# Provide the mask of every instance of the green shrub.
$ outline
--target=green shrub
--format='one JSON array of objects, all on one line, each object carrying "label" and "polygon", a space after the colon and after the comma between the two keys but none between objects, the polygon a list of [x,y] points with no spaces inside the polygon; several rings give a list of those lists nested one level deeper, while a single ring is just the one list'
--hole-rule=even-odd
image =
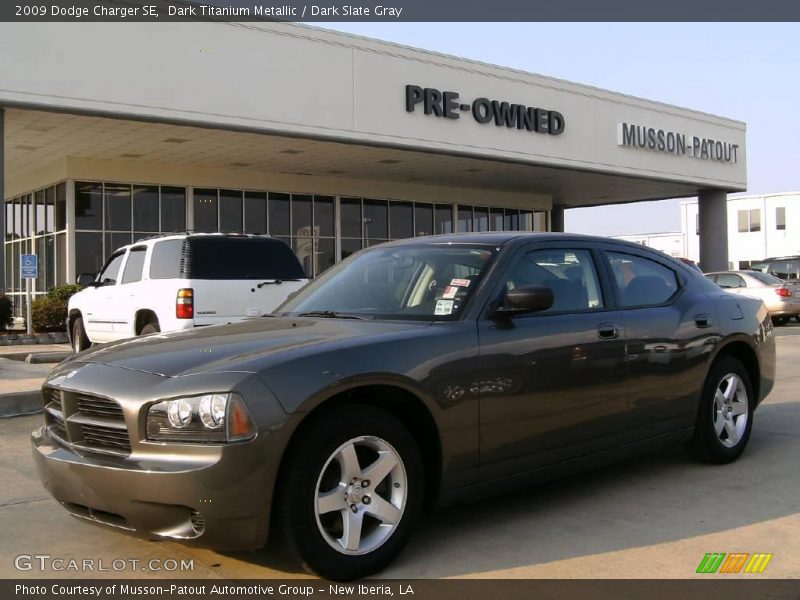
[{"label": "green shrub", "polygon": [[74,284],[70,284],[54,288],[47,293],[48,298],[56,299],[66,303],[72,295],[83,289],[81,286]]},{"label": "green shrub", "polygon": [[67,301],[48,296],[41,296],[32,301],[31,308],[32,327],[35,332],[46,332],[65,331],[65,322],[67,315]]},{"label": "green shrub", "polygon": [[13,303],[10,297],[6,296],[4,293],[0,292],[0,330],[4,330],[13,323]]}]

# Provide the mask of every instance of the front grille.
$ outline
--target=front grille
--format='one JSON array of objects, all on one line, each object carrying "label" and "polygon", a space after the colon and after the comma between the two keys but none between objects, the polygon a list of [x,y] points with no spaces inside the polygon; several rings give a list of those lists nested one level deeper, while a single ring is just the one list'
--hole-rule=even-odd
[{"label": "front grille", "polygon": [[99,397],[82,394],[76,394],[77,404],[77,412],[90,416],[106,417],[123,420],[123,415],[121,407],[114,401]]},{"label": "front grille", "polygon": [[84,393],[78,393],[46,387],[43,391],[45,407],[45,424],[50,433],[67,443],[81,448],[98,452],[127,455],[131,452],[130,439],[121,406],[113,400]]}]

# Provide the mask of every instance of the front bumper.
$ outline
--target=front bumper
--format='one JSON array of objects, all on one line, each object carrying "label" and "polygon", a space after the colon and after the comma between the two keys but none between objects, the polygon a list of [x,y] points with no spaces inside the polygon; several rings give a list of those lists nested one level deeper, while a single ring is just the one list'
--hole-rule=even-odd
[{"label": "front bumper", "polygon": [[241,472],[241,456],[249,451],[249,443],[219,450],[190,461],[176,460],[174,456],[167,460],[126,458],[100,455],[68,447],[53,437],[43,427],[33,432],[31,440],[35,465],[41,481],[50,494],[75,516],[151,539],[172,539],[198,546],[232,550],[260,548],[266,543],[268,531],[268,503],[257,501],[265,495],[264,483],[255,472],[249,476]]},{"label": "front bumper", "polygon": [[[292,428],[277,401],[269,398],[262,383],[255,376],[241,380],[243,375],[220,373],[179,378],[170,378],[97,364],[74,363],[59,367],[45,384],[45,389],[56,388],[67,394],[89,393],[114,399],[121,407],[130,440],[130,452],[116,454],[89,448],[67,441],[52,427],[43,426],[32,433],[31,440],[34,462],[41,481],[50,494],[75,516],[150,539],[173,539],[190,545],[225,550],[243,550],[263,547],[267,540],[273,490],[281,457]],[[158,398],[192,395],[201,389],[217,389],[211,381],[252,399],[250,411],[258,427],[257,437],[249,441],[224,444],[166,443],[147,441],[144,432],[144,414],[147,405]]]}]

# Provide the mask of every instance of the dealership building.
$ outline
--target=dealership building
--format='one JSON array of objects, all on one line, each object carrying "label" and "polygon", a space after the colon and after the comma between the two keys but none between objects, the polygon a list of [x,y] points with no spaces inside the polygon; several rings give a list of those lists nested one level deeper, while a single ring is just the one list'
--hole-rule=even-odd
[{"label": "dealership building", "polygon": [[387,240],[449,232],[503,230],[563,230],[564,209],[665,198],[699,197],[699,256],[706,270],[727,267],[727,193],[746,190],[745,123],[580,84],[379,41],[299,25],[202,21],[191,23],[0,23],[0,164],[1,230],[0,280],[21,311],[25,281],[20,278],[20,255],[37,254],[40,265],[35,294],[98,270],[114,248],[160,233],[186,230],[267,233],[290,243],[310,274],[316,274],[355,251]]}]

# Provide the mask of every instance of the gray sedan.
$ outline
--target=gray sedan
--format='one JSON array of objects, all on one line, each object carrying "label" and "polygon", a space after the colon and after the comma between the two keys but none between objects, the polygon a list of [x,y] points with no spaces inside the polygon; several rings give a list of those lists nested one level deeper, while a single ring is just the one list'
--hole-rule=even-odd
[{"label": "gray sedan", "polygon": [[728,294],[684,263],[636,244],[578,235],[492,232],[400,240],[358,252],[325,272],[267,317],[117,342],[82,352],[56,367],[43,386],[44,422],[32,435],[33,455],[44,486],[73,516],[146,537],[222,549],[257,549],[276,535],[303,566],[331,579],[352,579],[373,574],[388,565],[403,548],[424,508],[500,492],[672,444],[684,444],[694,459],[719,464],[735,461],[748,446],[755,410],[775,384],[775,338],[770,318],[761,300]]}]

